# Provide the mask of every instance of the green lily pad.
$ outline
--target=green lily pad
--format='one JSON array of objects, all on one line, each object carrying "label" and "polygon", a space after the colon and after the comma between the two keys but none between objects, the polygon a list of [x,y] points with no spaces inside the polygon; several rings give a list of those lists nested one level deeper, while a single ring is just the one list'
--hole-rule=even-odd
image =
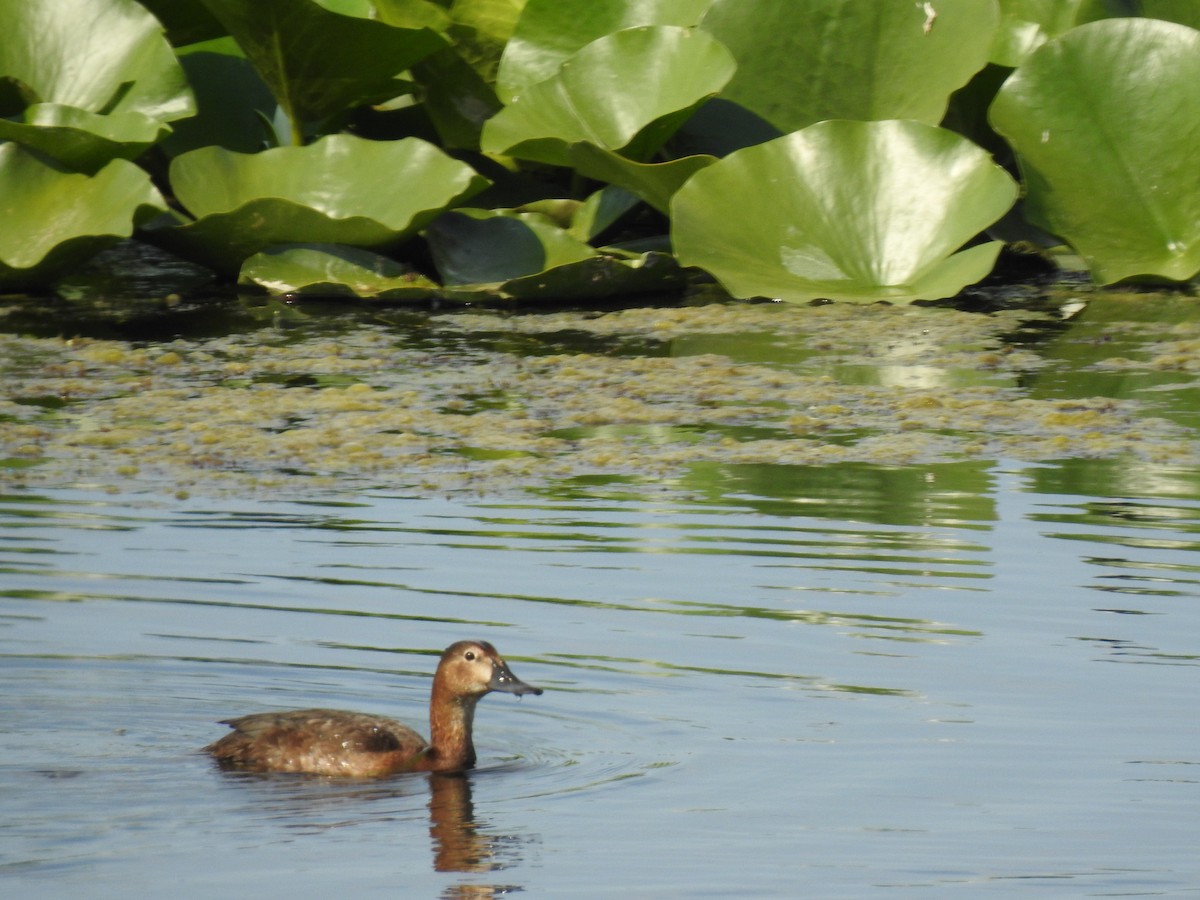
[{"label": "green lily pad", "polygon": [[256,154],[242,154],[210,146],[180,155],[170,165],[170,179],[176,198],[197,220],[186,224],[158,224],[150,234],[161,245],[224,272],[236,273],[246,258],[273,245],[293,243],[338,243],[374,249],[394,248],[445,210],[486,187],[487,180],[427,142],[414,138],[391,142],[375,142],[340,133],[306,146],[279,147]]},{"label": "green lily pad", "polygon": [[0,21],[4,21],[4,36],[0,43],[0,73],[18,88],[9,94],[22,97],[24,111],[0,120],[0,139],[23,143],[78,170],[94,172],[111,158],[133,158],[170,131],[164,123],[194,114],[194,104],[187,80],[156,19],[134,0],[58,0],[52,3],[30,3],[23,0],[0,0]]},{"label": "green lily pad", "polygon": [[358,248],[326,244],[278,246],[258,253],[248,259],[242,267],[239,277],[239,284],[259,286],[276,295],[371,298],[397,300],[422,300],[434,295],[440,286],[396,261]]},{"label": "green lily pad", "polygon": [[1193,0],[1127,0],[1134,6],[1134,10],[1127,14],[1135,14],[1150,18],[1160,19],[1186,25],[1190,27],[1200,29],[1200,5]]},{"label": "green lily pad", "polygon": [[245,57],[224,52],[212,52],[215,42],[209,42],[196,49],[181,51],[180,60],[193,84],[197,103],[197,115],[175,124],[173,133],[164,140],[161,149],[171,158],[200,147],[218,145],[239,152],[255,152],[273,144],[274,132],[267,126],[276,108],[275,100]]},{"label": "green lily pad", "polygon": [[1000,28],[992,53],[992,61],[1005,67],[1016,67],[1031,53],[1043,44],[1075,26],[1078,22],[1081,11],[1092,0],[1000,0],[1001,17]]},{"label": "green lily pad", "polygon": [[432,19],[421,14],[403,18],[403,4],[387,3],[390,22],[404,22],[404,27],[367,16],[376,10],[370,3],[319,3],[314,0],[203,0],[205,6],[236,40],[292,122],[294,135],[299,136],[303,125],[319,122],[356,104],[381,101],[399,93],[394,81],[405,69],[447,45],[446,39],[430,26]]},{"label": "green lily pad", "polygon": [[594,249],[540,213],[503,210],[461,209],[442,216],[426,230],[425,237],[445,285],[442,296],[469,300],[485,294],[504,299],[577,300],[673,290],[683,285],[682,274],[670,254],[655,252],[636,254]]},{"label": "green lily pad", "polygon": [[658,164],[647,161],[693,112],[727,83],[735,68],[731,57],[719,43],[703,33],[671,26],[629,28],[593,41],[563,63],[554,76],[529,88],[483,126],[482,150],[550,164],[573,167],[582,174],[630,189],[664,212],[673,192],[699,169],[712,162],[712,157],[692,157]]},{"label": "green lily pad", "polygon": [[656,151],[698,103],[719,92],[733,74],[735,64],[726,49],[708,35],[678,27],[657,26],[628,29],[597,39],[569,58],[552,77],[526,89],[484,126],[482,144],[484,150],[557,165],[570,165],[570,146],[584,142],[622,154],[636,161],[643,161]]},{"label": "green lily pad", "polygon": [[1084,258],[1097,282],[1104,284],[1144,275],[1184,281],[1200,272],[1200,168],[1194,159],[1200,138],[1200,30],[1154,19],[1111,19],[1080,26],[1038,49],[1003,85],[989,111],[992,124],[1015,148],[1027,191],[1024,213],[1030,222],[1064,239]]},{"label": "green lily pad", "polygon": [[79,171],[93,173],[113,158],[133,159],[171,133],[171,128],[165,123],[136,112],[116,113],[101,115],[74,107],[50,103],[36,103],[26,108],[20,122],[0,118],[0,139],[16,142]]},{"label": "green lily pad", "polygon": [[594,40],[621,30],[646,25],[669,25],[689,27],[697,24],[712,0],[527,0],[503,53],[496,79],[497,93],[506,104],[524,90],[555,75],[563,62]]},{"label": "green lily pad", "polygon": [[1000,13],[994,0],[936,0],[930,4],[896,0],[715,0],[699,25],[729,48],[737,62],[737,72],[722,96],[745,107],[786,133],[822,120],[840,118],[865,120],[912,119],[933,125],[942,121],[950,95],[987,64]]},{"label": "green lily pad", "polygon": [[735,153],[697,173],[672,199],[672,241],[681,264],[707,269],[736,297],[762,296],[800,302],[821,298],[870,302],[882,300],[899,303],[950,296],[989,273],[1002,244],[996,241],[959,251],[965,243],[1001,217],[1017,198],[1017,185],[982,149],[953,132],[910,121],[860,122],[834,119]]},{"label": "green lily pad", "polygon": [[630,191],[661,212],[667,212],[671,196],[697,172],[716,161],[716,157],[709,155],[694,155],[657,163],[642,163],[630,160],[618,153],[586,143],[571,146],[569,159],[572,167],[581,174]]},{"label": "green lily pad", "polygon": [[0,197],[4,198],[5,227],[0,230],[0,285],[8,289],[46,285],[61,273],[122,238],[129,237],[139,224],[164,210],[166,205],[145,172],[125,160],[113,160],[93,176],[64,171],[14,143],[0,144]]},{"label": "green lily pad", "polygon": [[524,0],[455,0],[447,11],[451,20],[448,30],[454,45],[431,56],[414,66],[411,74],[421,87],[422,106],[435,126],[444,146],[478,150],[482,125],[501,108],[494,89],[497,68],[504,48],[521,13]]}]

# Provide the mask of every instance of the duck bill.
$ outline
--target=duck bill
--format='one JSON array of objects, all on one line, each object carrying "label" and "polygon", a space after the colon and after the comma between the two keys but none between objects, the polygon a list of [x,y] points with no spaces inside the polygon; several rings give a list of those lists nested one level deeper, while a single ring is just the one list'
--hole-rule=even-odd
[{"label": "duck bill", "polygon": [[489,690],[510,693],[518,696],[528,694],[541,695],[543,690],[525,683],[515,676],[503,661],[498,660],[493,663],[493,673],[488,686]]}]

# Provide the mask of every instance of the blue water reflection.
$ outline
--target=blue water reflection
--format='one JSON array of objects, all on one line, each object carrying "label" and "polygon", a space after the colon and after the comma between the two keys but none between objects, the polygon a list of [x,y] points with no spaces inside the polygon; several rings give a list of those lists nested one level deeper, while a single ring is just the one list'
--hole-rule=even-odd
[{"label": "blue water reflection", "polygon": [[[1200,822],[1195,668],[1200,662],[1200,492],[1191,473],[1075,460],[1064,464],[713,469],[687,495],[628,496],[617,483],[470,502],[359,495],[354,501],[212,501],[48,491],[0,497],[0,881],[25,895],[179,892],[197,896],[354,893],[488,897],[501,893],[856,897],[881,889],[906,897],[971,888],[1055,895],[1185,892],[1200,881],[1193,839]],[[422,727],[435,655],[455,638],[491,639],[543,698],[488,697],[478,711],[479,769],[460,779],[408,776],[365,782],[221,773],[196,750],[222,732],[215,720],[262,709],[331,706],[394,715]]]}]

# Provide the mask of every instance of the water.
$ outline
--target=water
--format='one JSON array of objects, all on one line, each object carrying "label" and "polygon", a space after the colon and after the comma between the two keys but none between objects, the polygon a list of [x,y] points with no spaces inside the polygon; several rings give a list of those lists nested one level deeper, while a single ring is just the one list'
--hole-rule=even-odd
[{"label": "water", "polygon": [[[532,896],[1192,896],[1200,886],[1200,718],[1200,482],[1194,470],[1071,461],[792,468],[770,496],[745,490],[762,474],[730,467],[711,497],[625,495],[613,486],[466,500],[359,493],[354,501],[179,498],[30,487],[0,500],[0,879],[6,896],[330,896],[482,897],[520,891]],[[393,715],[422,726],[435,654],[463,636],[493,640],[520,678],[547,689],[542,697],[488,696],[476,717],[480,767],[462,779],[414,775],[367,781],[221,773],[197,749],[223,733],[216,720],[257,710],[325,705]]]},{"label": "water", "polygon": [[[69,321],[61,308],[0,310],[0,533],[0,892],[3,896],[534,897],[1195,896],[1200,889],[1200,553],[1200,331],[1193,297],[1084,291],[1081,298],[975,315],[947,309],[707,307],[525,316],[406,313],[365,307],[323,315],[237,313]],[[442,648],[468,636],[493,641],[523,680],[547,689],[541,697],[488,696],[476,716],[479,767],[464,777],[401,776],[365,781],[223,773],[198,749],[226,732],[218,720],[261,710],[329,706],[396,716],[424,729],[430,677]]]}]

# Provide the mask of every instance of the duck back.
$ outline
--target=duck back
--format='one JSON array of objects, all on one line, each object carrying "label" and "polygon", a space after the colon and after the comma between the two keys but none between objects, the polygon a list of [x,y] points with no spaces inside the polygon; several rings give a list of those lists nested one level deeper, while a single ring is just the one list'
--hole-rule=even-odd
[{"label": "duck back", "polygon": [[223,721],[234,730],[204,749],[215,757],[222,766],[248,771],[301,772],[330,775],[367,776],[422,769],[422,758],[429,746],[416,731],[396,720],[380,716],[326,709],[309,709],[296,711],[259,713]]}]

